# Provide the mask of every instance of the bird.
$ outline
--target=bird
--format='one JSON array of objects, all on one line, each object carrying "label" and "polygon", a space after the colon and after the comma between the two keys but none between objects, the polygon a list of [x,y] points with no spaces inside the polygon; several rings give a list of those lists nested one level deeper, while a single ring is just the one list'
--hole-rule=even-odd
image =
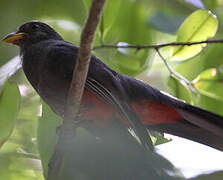
[{"label": "bird", "polygon": [[[204,144],[222,151],[223,149],[223,117],[219,115],[189,104],[157,89],[139,80],[117,72],[111,68],[96,56],[92,54],[80,108],[80,117],[81,121],[80,126],[86,129],[94,135],[103,139],[108,139],[115,136],[115,138],[119,143],[123,142],[125,144],[127,141],[133,144],[139,143],[143,148],[149,151],[153,151],[153,146],[149,135],[149,131],[156,131],[171,134]],[[51,108],[57,115],[64,117],[65,107],[72,76],[77,58],[79,48],[73,44],[64,40],[52,27],[45,23],[38,21],[30,21],[20,26],[17,31],[9,34],[3,40],[4,42],[13,44],[19,46],[23,70],[27,78],[36,91],[40,96]],[[130,129],[131,129],[139,139],[134,141]]]}]

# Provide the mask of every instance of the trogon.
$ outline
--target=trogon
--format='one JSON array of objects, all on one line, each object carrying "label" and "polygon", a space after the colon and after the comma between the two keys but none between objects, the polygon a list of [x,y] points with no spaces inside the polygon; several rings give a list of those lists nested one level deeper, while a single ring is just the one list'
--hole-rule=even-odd
[{"label": "trogon", "polygon": [[[83,97],[81,102],[80,117],[82,120],[81,126],[85,128],[97,136],[106,136],[106,132],[115,133],[116,128],[111,127],[118,127],[119,132],[123,132],[130,133],[129,129],[132,129],[139,138],[141,144],[148,149],[152,149],[151,142],[148,133],[148,129],[171,134],[189,139],[218,149],[223,151],[223,117],[194,106],[160,91],[141,81],[119,73],[113,70],[95,55],[91,55],[91,59],[87,79],[85,85]],[[23,69],[27,78],[41,98],[50,106],[55,113],[63,117],[68,91],[72,76],[79,48],[71,43],[65,41],[53,28],[46,24],[38,21],[31,21],[20,26],[17,32],[11,33],[5,37],[3,41],[19,46]],[[119,133],[121,139],[122,133]]]}]

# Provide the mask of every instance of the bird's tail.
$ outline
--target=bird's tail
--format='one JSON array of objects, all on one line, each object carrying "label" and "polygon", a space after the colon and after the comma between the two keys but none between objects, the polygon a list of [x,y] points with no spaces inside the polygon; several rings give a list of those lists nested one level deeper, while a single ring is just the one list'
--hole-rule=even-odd
[{"label": "bird's tail", "polygon": [[[156,125],[150,126],[149,127],[153,129],[171,134],[192,140],[212,147],[217,149],[223,151],[223,117],[220,116],[202,109],[182,102],[182,107],[181,105],[176,108],[177,107],[173,107],[179,114],[182,118],[183,119],[178,119],[173,123],[161,123]],[[179,105],[179,101],[178,104]]]}]

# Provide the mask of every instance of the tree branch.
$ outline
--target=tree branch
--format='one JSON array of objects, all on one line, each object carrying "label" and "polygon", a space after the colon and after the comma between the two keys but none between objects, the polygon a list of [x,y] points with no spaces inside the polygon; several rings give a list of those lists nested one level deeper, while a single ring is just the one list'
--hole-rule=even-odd
[{"label": "tree branch", "polygon": [[58,140],[55,148],[54,153],[49,164],[48,176],[47,180],[52,180],[61,179],[61,173],[63,168],[64,156],[67,152],[67,148],[71,142],[74,137],[75,129],[78,123],[78,115],[83,92],[88,70],[91,54],[92,43],[93,43],[97,27],[99,23],[103,9],[106,0],[93,0],[88,18],[82,33],[81,38],[80,46],[74,71],[72,80],[68,94],[66,107],[65,108],[64,118],[63,123],[58,132]]},{"label": "tree branch", "polygon": [[67,101],[67,104],[65,110],[64,123],[66,123],[71,120],[72,122],[70,123],[74,123],[73,122],[74,117],[78,114],[81,100],[83,92],[84,86],[86,80],[91,53],[91,49],[94,38],[96,31],[98,25],[100,20],[104,4],[106,0],[94,0],[92,4],[91,10],[86,24],[82,33],[79,52],[78,55],[78,59],[76,63],[75,68],[73,75],[72,83],[71,83]]},{"label": "tree branch", "polygon": [[164,47],[173,46],[189,46],[201,44],[210,44],[223,43],[223,39],[211,39],[203,41],[189,42],[174,42],[161,44],[155,45],[119,45],[121,46],[117,45],[109,45],[103,44],[99,46],[96,46],[92,49],[95,50],[105,48],[116,48],[114,49],[121,48],[131,48],[139,50],[144,49],[159,49]]},{"label": "tree branch", "polygon": [[180,74],[174,71],[169,65],[166,60],[162,55],[159,50],[160,49],[155,48],[156,51],[161,59],[164,63],[168,70],[171,76],[175,76],[176,78],[182,82],[187,85],[187,86],[193,93],[197,93],[197,91],[189,80],[188,80]]},{"label": "tree branch", "polygon": [[181,75],[173,70],[169,65],[166,60],[162,55],[159,50],[161,48],[171,46],[189,46],[201,44],[210,44],[223,43],[223,39],[209,39],[209,40],[193,42],[174,42],[161,44],[155,45],[109,45],[103,44],[99,46],[95,46],[92,50],[95,50],[105,48],[116,48],[114,49],[123,48],[127,48],[140,50],[143,49],[152,49],[156,50],[156,51],[164,63],[168,70],[170,74],[174,76],[186,85],[193,93],[197,93],[197,90],[194,88],[192,83]]}]

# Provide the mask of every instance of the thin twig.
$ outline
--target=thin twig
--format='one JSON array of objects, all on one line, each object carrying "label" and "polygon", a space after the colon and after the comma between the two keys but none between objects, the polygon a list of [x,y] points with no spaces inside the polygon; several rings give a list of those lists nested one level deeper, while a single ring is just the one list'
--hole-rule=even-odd
[{"label": "thin twig", "polygon": [[176,78],[180,80],[187,85],[190,90],[194,93],[197,93],[197,90],[194,88],[192,83],[187,79],[178,73],[173,70],[169,65],[164,57],[163,57],[158,48],[155,48],[156,51],[161,59],[164,63],[168,70],[170,74],[171,75],[176,77]]},{"label": "thin twig", "polygon": [[201,44],[210,44],[223,43],[223,39],[210,39],[208,40],[203,41],[189,42],[174,42],[161,44],[155,45],[109,45],[103,44],[99,46],[96,46],[92,49],[94,50],[104,48],[116,48],[114,49],[121,48],[131,48],[140,50],[141,49],[159,49],[164,47],[173,46],[189,46]]},{"label": "thin twig", "polygon": [[66,107],[65,108],[64,118],[63,123],[59,130],[58,139],[56,146],[54,150],[54,153],[49,164],[48,177],[47,179],[50,180],[62,179],[61,174],[63,168],[64,160],[65,155],[68,147],[74,137],[75,128],[77,127],[78,119],[78,115],[80,107],[80,104],[83,92],[88,70],[91,54],[91,50],[95,35],[96,30],[100,20],[104,5],[107,0],[93,0],[90,12],[86,23],[82,33],[81,39],[80,46],[74,71],[72,80],[68,94]]},{"label": "thin twig", "polygon": [[209,39],[209,40],[193,42],[175,42],[167,43],[156,45],[109,45],[103,44],[99,46],[94,47],[93,50],[95,50],[103,48],[116,48],[114,49],[123,48],[128,48],[140,50],[143,49],[155,49],[162,60],[167,68],[171,75],[175,76],[176,78],[180,80],[187,85],[190,90],[194,93],[197,93],[197,90],[194,88],[192,83],[184,77],[178,73],[173,70],[169,65],[166,60],[161,54],[159,50],[161,48],[171,46],[189,46],[201,44],[210,44],[219,43],[223,43],[223,39]]}]

